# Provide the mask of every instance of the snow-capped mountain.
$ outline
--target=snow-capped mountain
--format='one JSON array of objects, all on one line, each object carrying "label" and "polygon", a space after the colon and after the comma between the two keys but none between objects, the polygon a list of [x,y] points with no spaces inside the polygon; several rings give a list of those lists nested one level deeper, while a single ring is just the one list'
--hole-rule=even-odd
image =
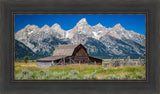
[{"label": "snow-capped mountain", "polygon": [[15,34],[15,39],[21,42],[31,49],[37,54],[48,56],[52,54],[55,47],[61,44],[78,44],[80,43],[84,45],[87,49],[90,55],[95,56],[109,57],[120,56],[122,57],[127,56],[131,56],[144,57],[145,55],[145,36],[140,34],[133,31],[129,31],[122,27],[120,23],[116,24],[113,28],[107,28],[100,23],[96,23],[98,24],[94,26],[89,25],[86,19],[82,18],[73,28],[67,31],[63,30],[59,24],[57,23],[53,24],[50,28],[48,25],[44,25],[41,29],[37,26],[33,25],[28,25],[24,28],[19,31]]}]

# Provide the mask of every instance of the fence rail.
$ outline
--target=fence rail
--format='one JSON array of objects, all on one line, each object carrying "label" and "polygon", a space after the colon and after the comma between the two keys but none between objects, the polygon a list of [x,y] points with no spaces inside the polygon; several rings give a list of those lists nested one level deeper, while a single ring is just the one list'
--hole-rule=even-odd
[{"label": "fence rail", "polygon": [[105,62],[105,60],[102,66],[103,67],[118,67],[121,66],[119,67],[128,66],[141,66],[145,65],[145,59],[140,59],[142,58],[136,59],[125,58],[123,59],[111,59]]}]

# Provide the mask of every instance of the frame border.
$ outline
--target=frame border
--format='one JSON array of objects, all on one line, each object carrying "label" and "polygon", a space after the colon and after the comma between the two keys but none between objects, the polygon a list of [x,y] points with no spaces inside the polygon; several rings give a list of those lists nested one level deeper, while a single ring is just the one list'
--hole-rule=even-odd
[{"label": "frame border", "polygon": [[[110,1],[100,0],[87,1],[75,0],[76,1],[69,0],[49,1],[51,0],[41,1],[43,0],[25,1],[22,0],[18,1],[11,1],[7,0],[9,1],[4,1],[0,2],[1,13],[0,16],[0,31],[1,29],[0,36],[0,45],[1,43],[0,49],[1,55],[0,60],[0,82],[1,86],[0,90],[1,94],[19,94],[24,93],[29,94],[27,93],[36,94],[54,94],[52,93],[61,94],[70,94],[75,93],[79,94],[83,93],[90,94],[95,94],[99,93],[104,94],[108,93],[113,94],[150,94],[160,94],[160,77],[159,73],[160,63],[159,65],[160,60],[159,55],[160,57],[160,49],[159,51],[160,46],[159,42],[160,38],[159,25],[160,27],[160,12],[159,14],[160,6],[160,2],[157,0],[154,1],[150,0],[146,0],[144,3],[143,0],[123,0],[125,1],[119,0]],[[59,13],[66,12],[76,12],[80,13],[95,12],[101,13],[110,11],[115,12],[121,11],[125,12],[134,11],[148,11],[148,23],[146,36],[148,36],[147,40],[148,42],[147,46],[148,48],[148,65],[147,63],[148,69],[148,82],[140,82],[134,83],[130,82],[124,83],[126,82],[109,82],[105,83],[101,82],[95,83],[97,82],[92,82],[88,83],[84,82],[78,83],[80,82],[67,82],[69,83],[60,82],[56,83],[52,82],[47,83],[39,82],[12,82],[11,75],[12,67],[10,66],[12,61],[12,48],[13,44],[12,39],[14,39],[10,36],[14,35],[11,33],[12,29],[11,21],[13,16],[11,16],[13,11],[19,12],[23,11],[24,12],[31,11],[35,12],[36,11],[38,12],[43,11],[47,12],[52,11]]]},{"label": "frame border", "polygon": [[92,14],[95,15],[109,15],[107,14],[112,15],[112,14],[114,15],[119,14],[126,15],[124,14],[129,15],[136,15],[140,14],[141,15],[145,15],[145,39],[146,37],[145,44],[146,48],[145,49],[146,51],[145,62],[146,60],[145,65],[145,69],[146,67],[145,73],[146,79],[144,80],[53,80],[55,79],[51,80],[15,80],[14,77],[14,62],[15,64],[14,59],[15,55],[14,54],[15,49],[14,45],[15,47],[14,41],[15,37],[14,39],[15,32],[14,34],[15,30],[14,32],[15,28],[14,30],[15,26],[14,28],[15,24],[14,17],[16,15],[22,14],[31,15],[33,14],[34,15],[45,14],[43,15],[48,14],[55,15],[59,15],[59,13],[60,12],[46,12],[42,11],[38,12],[26,11],[28,12],[19,11],[21,12],[12,12],[12,54],[13,52],[12,57],[12,66],[11,64],[12,69],[11,74],[12,76],[11,80],[12,78],[11,82],[148,82],[148,53],[149,55],[148,45],[149,41],[148,40],[149,36],[148,35],[148,28],[147,30],[148,24],[148,11],[144,11],[140,12],[139,11],[135,12],[129,11],[131,12],[120,12],[122,11],[116,12],[107,12],[99,13],[95,12],[91,13],[86,13],[80,12],[82,13],[72,12],[64,12],[60,13],[60,14],[69,15],[77,15],[81,14],[88,15]]}]

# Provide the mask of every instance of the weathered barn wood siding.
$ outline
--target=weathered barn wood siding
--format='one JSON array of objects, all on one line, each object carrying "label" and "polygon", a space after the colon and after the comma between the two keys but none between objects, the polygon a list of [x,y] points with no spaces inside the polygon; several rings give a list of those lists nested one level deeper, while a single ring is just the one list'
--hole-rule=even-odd
[{"label": "weathered barn wood siding", "polygon": [[89,57],[75,57],[74,60],[76,63],[82,63],[80,64],[88,63],[91,61],[87,58]]},{"label": "weathered barn wood siding", "polygon": [[76,48],[74,52],[75,52],[74,56],[88,56],[88,54],[86,50],[84,49],[86,48],[84,48],[82,46],[78,47],[77,50]]},{"label": "weathered barn wood siding", "polygon": [[102,63],[102,59],[95,58],[93,57],[89,57],[91,61],[91,63],[95,63],[101,65]]},{"label": "weathered barn wood siding", "polygon": [[90,62],[89,59],[88,54],[85,48],[81,46],[77,47],[75,50],[74,57],[74,61],[77,63],[89,63]]}]

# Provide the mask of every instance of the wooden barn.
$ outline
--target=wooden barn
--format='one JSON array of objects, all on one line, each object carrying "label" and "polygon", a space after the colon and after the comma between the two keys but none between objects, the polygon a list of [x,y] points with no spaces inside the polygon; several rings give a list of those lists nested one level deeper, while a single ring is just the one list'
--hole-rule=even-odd
[{"label": "wooden barn", "polygon": [[48,67],[56,65],[60,65],[73,64],[102,64],[102,59],[100,59],[89,56],[87,51],[85,47],[81,44],[77,45],[59,45],[56,49],[55,47],[55,51],[54,51],[52,56],[43,58],[37,60],[37,66],[40,67]]}]

